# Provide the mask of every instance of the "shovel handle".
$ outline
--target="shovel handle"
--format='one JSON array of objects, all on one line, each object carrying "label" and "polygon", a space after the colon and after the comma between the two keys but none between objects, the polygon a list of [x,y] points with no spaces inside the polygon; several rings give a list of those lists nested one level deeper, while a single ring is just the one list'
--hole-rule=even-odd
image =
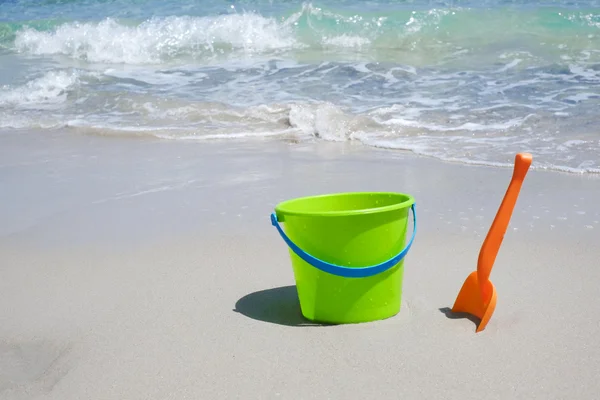
[{"label": "shovel handle", "polygon": [[482,284],[488,280],[494,263],[508,226],[524,179],[532,162],[532,155],[528,153],[518,153],[515,158],[513,175],[501,204],[498,210],[494,220],[480,250],[477,269],[478,281]]}]

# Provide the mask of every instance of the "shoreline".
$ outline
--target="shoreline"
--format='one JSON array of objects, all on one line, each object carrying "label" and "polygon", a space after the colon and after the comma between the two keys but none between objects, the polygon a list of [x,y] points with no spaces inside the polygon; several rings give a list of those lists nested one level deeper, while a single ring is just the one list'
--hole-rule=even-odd
[{"label": "shoreline", "polygon": [[[338,145],[352,148],[356,146],[375,152],[381,151],[393,154],[398,154],[431,160],[445,164],[500,169],[513,169],[512,159],[505,163],[470,160],[451,159],[420,153],[409,149],[395,148],[366,143],[360,139],[348,139],[344,141],[337,141],[318,138],[294,137],[294,132],[282,133],[274,135],[222,138],[209,137],[205,139],[200,136],[196,139],[181,139],[167,138],[146,133],[122,132],[118,135],[96,132],[97,128],[65,127],[55,127],[46,129],[14,128],[8,129],[0,128],[0,135],[7,134],[19,135],[23,134],[44,135],[51,131],[58,136],[71,136],[75,139],[81,137],[99,138],[109,140],[119,141],[123,140],[128,141],[153,142],[169,144],[186,144],[190,146],[231,144],[231,146],[250,145],[261,143],[268,145],[275,143],[289,144],[301,146],[305,145],[324,146]],[[525,148],[520,152],[530,152],[535,156],[529,171],[545,172],[570,176],[579,176],[592,179],[600,179],[600,169],[588,171],[577,171],[574,167],[540,166],[536,165],[536,154],[529,149]]]}]

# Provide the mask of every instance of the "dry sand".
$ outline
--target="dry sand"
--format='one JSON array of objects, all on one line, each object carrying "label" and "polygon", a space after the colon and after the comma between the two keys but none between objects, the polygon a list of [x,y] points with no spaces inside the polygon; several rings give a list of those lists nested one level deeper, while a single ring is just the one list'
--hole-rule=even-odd
[{"label": "dry sand", "polygon": [[[476,266],[478,251],[507,186],[512,170],[444,163],[407,154],[336,143],[298,144],[271,141],[204,143],[168,143],[150,140],[76,136],[63,132],[0,134],[0,399],[338,399],[343,398],[484,399],[597,399],[600,395],[600,267],[600,178],[530,170],[491,277],[498,291],[498,306],[486,330],[476,335],[474,321],[446,317],[464,279]],[[405,262],[403,305],[399,315],[385,321],[345,326],[313,326],[300,316],[287,249],[268,219],[278,201],[298,196],[355,190],[388,190],[412,193],[416,197],[419,222],[416,241]]]}]

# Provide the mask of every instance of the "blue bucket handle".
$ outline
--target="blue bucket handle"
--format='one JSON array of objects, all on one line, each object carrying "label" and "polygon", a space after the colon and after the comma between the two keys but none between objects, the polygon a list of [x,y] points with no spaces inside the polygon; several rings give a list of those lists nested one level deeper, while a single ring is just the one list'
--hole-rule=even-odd
[{"label": "blue bucket handle", "polygon": [[289,237],[285,234],[280,225],[274,212],[271,215],[271,224],[276,227],[283,239],[296,255],[309,264],[324,272],[342,277],[353,278],[361,278],[373,276],[386,271],[394,266],[398,263],[405,257],[412,245],[414,240],[417,228],[417,220],[414,202],[411,208],[413,215],[413,231],[409,242],[403,250],[397,255],[388,260],[376,265],[356,268],[337,265],[326,262],[308,254],[293,243]]}]

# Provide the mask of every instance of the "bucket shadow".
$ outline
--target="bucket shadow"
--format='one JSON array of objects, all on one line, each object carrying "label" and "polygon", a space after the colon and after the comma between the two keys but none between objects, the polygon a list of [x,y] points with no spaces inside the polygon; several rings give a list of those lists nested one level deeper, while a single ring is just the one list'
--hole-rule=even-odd
[{"label": "bucket shadow", "polygon": [[480,321],[480,319],[471,314],[463,312],[453,312],[452,313],[451,308],[445,307],[441,308],[439,308],[439,311],[446,315],[447,318],[452,319],[467,319],[474,323],[477,327],[479,325]]},{"label": "bucket shadow", "polygon": [[303,317],[300,307],[296,286],[285,286],[254,292],[249,294],[241,298],[236,302],[234,311],[253,319],[257,320],[281,325],[302,327],[303,326],[330,326],[327,324],[322,324],[313,322]]}]

